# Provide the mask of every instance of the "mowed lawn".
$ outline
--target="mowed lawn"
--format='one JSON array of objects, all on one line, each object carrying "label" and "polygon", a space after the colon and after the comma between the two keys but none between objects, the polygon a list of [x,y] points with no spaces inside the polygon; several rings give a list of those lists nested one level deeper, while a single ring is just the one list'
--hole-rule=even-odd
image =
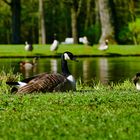
[{"label": "mowed lawn", "polygon": [[136,140],[140,139],[140,124],[139,126],[140,118],[140,93],[135,88],[133,84],[129,81],[124,81],[124,83],[114,85],[106,86],[99,84],[101,83],[94,84],[93,82],[93,87],[89,87],[78,84],[77,90],[76,92],[60,93],[40,93],[24,95],[12,95],[5,90],[5,84],[1,85],[0,104],[0,139],[5,140],[45,140],[84,140],[88,139],[93,140],[93,139],[100,140],[123,140],[121,139],[130,140]]},{"label": "mowed lawn", "polygon": [[24,46],[26,45],[0,45],[0,57],[15,57],[36,56],[36,55],[44,57],[49,57],[58,56],[65,51],[69,51],[75,54],[75,55],[82,56],[110,56],[133,55],[140,55],[140,45],[109,45],[109,49],[105,51],[102,51],[98,50],[98,46],[100,45],[87,46],[81,45],[83,44],[72,45],[60,44],[58,49],[57,52],[58,53],[52,52],[50,50],[50,44],[44,45],[33,44],[34,48],[35,49],[31,52],[28,52],[24,50]]},{"label": "mowed lawn", "polygon": [[[75,92],[42,93],[31,94],[23,95],[19,95],[11,94],[9,88],[5,83],[2,77],[3,75],[8,77],[12,75],[11,73],[5,75],[3,71],[0,75],[0,140],[60,140],[105,140],[136,140],[140,139],[140,91],[136,91],[134,84],[130,81],[124,81],[124,83],[120,83],[107,85],[103,85],[98,82],[93,82],[92,86],[89,87],[83,84],[78,81],[77,86],[77,91]],[[92,56],[111,55],[115,56],[124,55],[139,55],[140,51],[139,46],[134,46],[128,45],[124,46],[116,45],[111,45],[107,51],[100,52],[97,47],[99,45],[95,45],[92,47],[86,47],[82,45],[60,45],[60,47],[56,53],[50,52],[49,47],[51,45],[34,45],[34,52],[26,52],[24,49],[24,45],[0,45],[0,57],[14,57],[18,56],[21,57],[38,55],[44,57],[48,57],[59,56],[62,52],[67,51],[73,52],[76,56],[86,56],[84,55]]]}]

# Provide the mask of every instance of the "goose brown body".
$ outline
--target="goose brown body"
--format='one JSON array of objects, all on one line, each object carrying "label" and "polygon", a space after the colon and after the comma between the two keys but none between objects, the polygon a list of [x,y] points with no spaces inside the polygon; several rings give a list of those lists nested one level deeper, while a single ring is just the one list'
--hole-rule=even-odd
[{"label": "goose brown body", "polygon": [[66,77],[60,74],[50,74],[44,73],[30,81],[28,84],[18,89],[17,93],[19,94],[21,93],[25,93],[40,92],[49,92],[64,91],[68,91],[66,90],[70,89],[71,86],[68,84],[70,84],[68,80],[65,78]]}]

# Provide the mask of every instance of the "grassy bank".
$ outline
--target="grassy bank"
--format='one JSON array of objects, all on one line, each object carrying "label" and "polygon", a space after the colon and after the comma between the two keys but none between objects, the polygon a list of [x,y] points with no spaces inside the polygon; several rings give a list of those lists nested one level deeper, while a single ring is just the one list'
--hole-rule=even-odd
[{"label": "grassy bank", "polygon": [[[27,95],[15,95],[10,94],[9,86],[5,85],[5,81],[10,78],[16,79],[20,79],[20,75],[13,76],[12,72],[7,74],[3,71],[0,75],[0,139],[5,140],[29,140],[33,139],[40,140],[49,140],[53,139],[60,140],[83,140],[88,139],[105,140],[103,139],[110,140],[110,139],[117,140],[123,140],[121,139],[130,140],[136,140],[140,139],[140,127],[139,123],[140,119],[140,93],[135,88],[133,84],[129,81],[124,81],[124,83],[113,84],[109,85],[103,85],[97,82],[93,82],[93,86],[89,87],[80,83],[80,81],[77,85],[77,92],[59,93],[42,93]],[[129,55],[140,54],[139,46],[111,46],[108,50],[104,52],[100,52],[97,48],[97,46],[95,46],[88,48],[81,45],[67,45],[69,46],[61,45],[58,51],[58,54],[63,52],[67,50],[72,52],[77,55],[113,55]],[[0,56],[10,56],[14,57],[19,56],[31,56],[35,55],[46,56],[51,56],[56,55],[49,51],[49,45],[43,46],[35,45],[35,48],[33,52],[24,52],[24,45],[5,45],[0,45]]]},{"label": "grassy bank", "polygon": [[58,48],[57,54],[53,52],[50,52],[50,45],[36,45],[38,44],[34,45],[34,49],[33,52],[26,52],[24,49],[24,45],[0,45],[0,57],[16,57],[33,56],[38,55],[43,57],[50,56],[48,57],[57,56],[61,53],[65,51],[70,51],[74,53],[75,55],[82,56],[110,56],[133,55],[140,55],[140,45],[109,45],[109,49],[106,51],[102,51],[98,50],[98,45],[95,45],[91,47],[86,47],[83,45],[59,45],[59,50]]},{"label": "grassy bank", "polygon": [[139,92],[135,90],[134,86],[130,81],[126,81],[123,83],[114,85],[106,86],[102,85],[99,83],[93,83],[93,87],[89,87],[78,84],[78,89],[76,92],[60,93],[53,93],[25,95],[24,96],[14,95],[9,94],[6,89],[4,84],[0,87],[5,89],[0,94],[0,138],[4,140],[10,139],[11,140],[31,140],[29,139],[44,140],[56,139],[59,140],[77,140],[94,139],[99,140],[103,139],[110,140],[108,139],[118,140],[122,139],[129,140],[131,139],[136,140],[140,139],[140,127],[139,123],[140,119],[140,96]]}]

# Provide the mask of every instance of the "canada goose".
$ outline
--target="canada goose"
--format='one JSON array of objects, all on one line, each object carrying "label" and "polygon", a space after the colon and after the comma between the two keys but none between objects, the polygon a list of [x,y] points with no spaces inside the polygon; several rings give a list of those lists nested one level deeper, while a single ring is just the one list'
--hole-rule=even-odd
[{"label": "canada goose", "polygon": [[108,40],[106,38],[105,42],[106,43],[104,43],[99,46],[99,50],[103,51],[108,49]]},{"label": "canada goose", "polygon": [[25,45],[25,50],[28,51],[32,51],[33,49],[33,48],[32,44],[29,44],[26,40]]},{"label": "canada goose", "polygon": [[54,40],[50,47],[50,51],[57,51],[59,44],[58,40],[56,38],[56,34],[54,34]]},{"label": "canada goose", "polygon": [[132,78],[133,82],[135,85],[137,90],[140,90],[140,72],[137,72],[139,73],[135,73],[137,74]]},{"label": "canada goose", "polygon": [[68,52],[64,52],[61,56],[61,60],[62,74],[56,73],[57,74],[52,74],[44,73],[28,78],[20,82],[5,82],[9,85],[15,85],[15,84],[19,86],[19,88],[17,90],[17,94],[31,93],[36,92],[51,92],[62,91],[62,92],[71,90],[75,91],[76,89],[76,82],[74,78],[69,71],[67,64],[67,60],[76,60],[72,53]]},{"label": "canada goose", "polygon": [[34,57],[32,61],[33,62],[25,61],[20,61],[19,63],[21,68],[30,69],[37,65],[37,63],[38,57]]}]

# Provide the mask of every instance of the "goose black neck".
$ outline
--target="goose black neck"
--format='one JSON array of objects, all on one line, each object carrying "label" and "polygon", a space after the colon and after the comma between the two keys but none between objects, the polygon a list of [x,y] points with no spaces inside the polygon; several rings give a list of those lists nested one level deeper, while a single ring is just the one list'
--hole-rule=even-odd
[{"label": "goose black neck", "polygon": [[68,76],[72,74],[70,73],[68,67],[67,62],[68,61],[64,60],[64,56],[62,54],[61,59],[62,74],[65,76]]}]

